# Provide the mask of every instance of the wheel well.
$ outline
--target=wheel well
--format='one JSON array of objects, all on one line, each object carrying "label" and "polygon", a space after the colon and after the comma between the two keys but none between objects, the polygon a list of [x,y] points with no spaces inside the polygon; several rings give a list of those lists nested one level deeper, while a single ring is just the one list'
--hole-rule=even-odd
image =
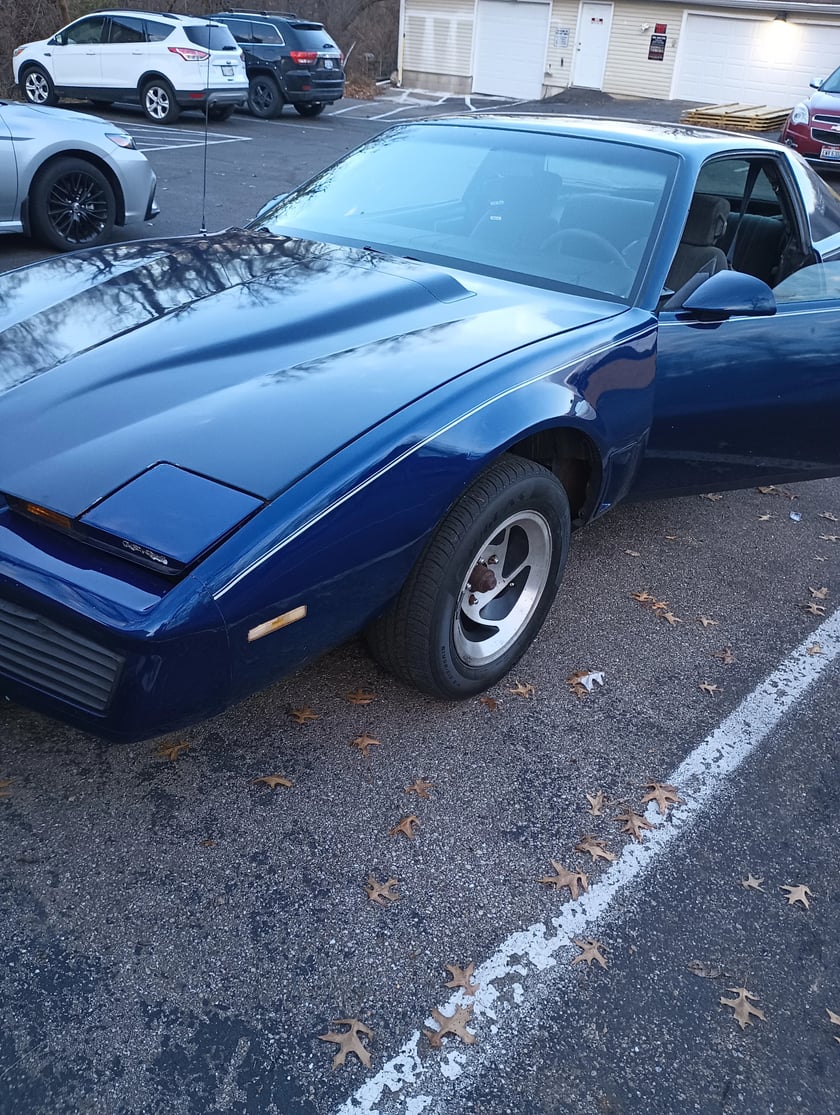
[{"label": "wheel well", "polygon": [[25,227],[29,233],[29,196],[36,182],[52,164],[63,158],[71,157],[80,159],[95,167],[105,176],[114,191],[116,212],[115,217],[115,224],[122,226],[125,222],[125,202],[119,180],[113,170],[106,162],[90,152],[67,149],[57,153],[45,161],[38,169],[31,179],[25,201],[23,218]]},{"label": "wheel well", "polygon": [[282,86],[281,81],[275,69],[269,68],[265,66],[256,65],[247,68],[247,75],[249,79],[259,76],[263,76],[271,78],[279,88],[282,95]]},{"label": "wheel well", "polygon": [[163,74],[155,71],[144,73],[139,80],[137,85],[138,93],[141,93],[145,85],[152,81],[159,81],[163,82],[170,88],[174,89],[174,85],[172,81]]},{"label": "wheel well", "polygon": [[561,427],[542,431],[530,435],[509,447],[508,452],[526,458],[547,468],[563,483],[567,493],[573,520],[581,522],[589,518],[593,511],[600,489],[602,470],[600,456],[594,443],[585,435],[574,429]]}]

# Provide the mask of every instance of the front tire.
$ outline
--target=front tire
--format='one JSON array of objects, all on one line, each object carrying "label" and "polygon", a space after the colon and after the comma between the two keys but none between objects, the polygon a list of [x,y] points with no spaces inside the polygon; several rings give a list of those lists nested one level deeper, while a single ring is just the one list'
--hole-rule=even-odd
[{"label": "front tire", "polygon": [[33,105],[42,106],[54,106],[59,102],[52,80],[46,71],[39,66],[30,66],[21,74],[20,85],[27,102]]},{"label": "front tire", "polygon": [[325,107],[325,103],[315,102],[303,103],[293,105],[295,109],[302,117],[315,117],[321,114]]},{"label": "front tire", "polygon": [[116,201],[113,188],[103,173],[96,167],[82,159],[67,157],[55,160],[39,173],[30,191],[29,204],[29,218],[33,233],[42,242],[61,251],[66,251],[99,245],[112,233],[116,215]]},{"label": "front tire", "polygon": [[396,600],[366,631],[371,654],[387,669],[424,692],[445,699],[464,699],[489,688],[509,672],[537,635],[559,587],[569,550],[570,516],[567,494],[559,480],[543,466],[508,454],[487,468],[459,499],[439,525]]},{"label": "front tire", "polygon": [[270,119],[278,117],[283,109],[284,100],[279,85],[272,76],[264,74],[258,74],[250,79],[247,104],[251,114],[262,119]]},{"label": "front tire", "polygon": [[161,124],[170,124],[176,122],[180,116],[181,109],[176,100],[174,91],[169,83],[162,79],[153,79],[146,83],[142,88],[140,95],[141,106],[147,118],[154,123]]}]

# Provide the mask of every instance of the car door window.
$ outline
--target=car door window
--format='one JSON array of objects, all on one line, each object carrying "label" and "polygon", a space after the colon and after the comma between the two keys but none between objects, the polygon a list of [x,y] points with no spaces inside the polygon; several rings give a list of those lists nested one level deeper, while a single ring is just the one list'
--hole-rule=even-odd
[{"label": "car door window", "polygon": [[106,25],[106,17],[100,16],[95,16],[79,21],[67,29],[64,34],[65,45],[81,45],[98,44],[102,42]]},{"label": "car door window", "polygon": [[129,44],[142,43],[146,41],[146,36],[144,20],[115,14],[110,17],[109,44]]},{"label": "car door window", "polygon": [[256,21],[252,24],[253,32],[253,41],[257,43],[272,45],[284,45],[284,41],[278,29],[270,24]]},{"label": "car door window", "polygon": [[226,19],[224,22],[237,42],[249,44],[255,41],[251,22],[243,19]]},{"label": "car door window", "polygon": [[829,301],[840,303],[840,259],[817,263],[801,268],[786,278],[773,289],[778,307],[782,307],[788,304]]}]

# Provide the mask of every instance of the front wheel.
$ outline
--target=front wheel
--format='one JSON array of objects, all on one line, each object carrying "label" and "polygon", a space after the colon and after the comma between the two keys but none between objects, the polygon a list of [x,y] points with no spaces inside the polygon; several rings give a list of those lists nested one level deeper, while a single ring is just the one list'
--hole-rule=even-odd
[{"label": "front wheel", "polygon": [[103,173],[95,166],[79,158],[65,157],[53,161],[37,177],[30,192],[29,205],[30,222],[34,235],[43,242],[62,252],[101,244],[113,230],[116,213],[116,202],[113,188]]},{"label": "front wheel", "polygon": [[509,672],[535,638],[556,595],[568,555],[570,535],[570,513],[565,488],[550,471],[530,461],[510,455],[502,457],[481,474],[442,520],[395,602],[368,628],[367,638],[372,654],[385,668],[428,694],[447,699],[466,698],[487,689]]},{"label": "front wheel", "polygon": [[146,83],[143,87],[140,94],[141,106],[147,118],[154,123],[163,124],[172,124],[179,118],[181,110],[178,104],[173,90],[169,83],[162,79],[155,79]]},{"label": "front wheel", "polygon": [[320,115],[323,111],[325,107],[325,103],[313,102],[308,103],[302,103],[293,105],[295,109],[302,117],[314,117]]},{"label": "front wheel", "polygon": [[45,70],[38,66],[30,66],[23,74],[20,82],[25,99],[31,104],[39,106],[53,106],[57,104],[58,100],[52,80]]}]

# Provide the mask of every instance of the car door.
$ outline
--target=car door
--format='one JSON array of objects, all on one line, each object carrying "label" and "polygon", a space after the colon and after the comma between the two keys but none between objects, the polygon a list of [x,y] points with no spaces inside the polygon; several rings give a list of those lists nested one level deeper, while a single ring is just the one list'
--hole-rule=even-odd
[{"label": "car door", "polygon": [[724,320],[703,320],[684,310],[660,310],[654,416],[646,453],[635,488],[638,494],[670,493],[741,487],[768,482],[807,480],[840,472],[840,261],[818,259],[812,247],[802,199],[780,160],[742,158],[717,160],[701,172],[696,193],[726,201],[731,212],[724,235],[712,250],[725,253],[729,268],[758,277],[773,287],[777,311],[769,317],[735,313]]},{"label": "car door", "polygon": [[108,17],[106,34],[101,47],[102,86],[113,91],[134,91],[145,68],[148,50],[144,19],[115,12]]},{"label": "car door", "polygon": [[79,20],[57,35],[51,44],[52,64],[55,84],[61,88],[86,89],[96,89],[102,85],[101,53],[103,37],[106,33],[107,18],[101,15],[94,15]]},{"label": "car door", "polygon": [[7,222],[14,219],[17,201],[18,177],[16,157],[11,133],[0,111],[0,223]]}]

